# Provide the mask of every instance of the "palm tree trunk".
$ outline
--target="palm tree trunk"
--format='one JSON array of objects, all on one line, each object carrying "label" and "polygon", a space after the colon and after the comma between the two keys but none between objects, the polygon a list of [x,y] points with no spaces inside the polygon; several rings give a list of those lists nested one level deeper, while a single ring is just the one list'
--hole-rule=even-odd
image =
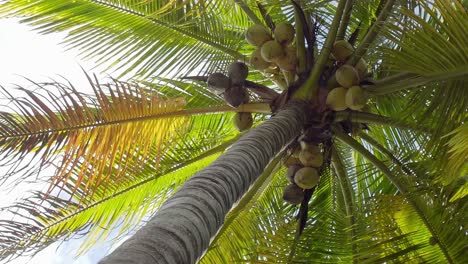
[{"label": "palm tree trunk", "polygon": [[211,240],[223,223],[226,215],[236,201],[241,198],[267,165],[273,156],[295,137],[299,134],[305,120],[305,107],[301,102],[290,106],[256,128],[252,129],[242,137],[224,154],[209,166],[199,172],[190,179],[170,198],[166,201],[152,219],[133,236],[125,242],[112,253],[100,261],[101,264],[132,263],[144,264],[163,263],[178,264],[195,263],[207,249]]}]

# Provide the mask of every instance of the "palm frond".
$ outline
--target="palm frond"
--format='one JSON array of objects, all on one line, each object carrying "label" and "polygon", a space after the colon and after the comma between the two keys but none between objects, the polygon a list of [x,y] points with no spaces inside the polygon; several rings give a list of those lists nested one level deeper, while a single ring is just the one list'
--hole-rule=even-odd
[{"label": "palm frond", "polygon": [[449,137],[448,144],[450,148],[449,152],[450,156],[442,173],[440,179],[444,184],[448,184],[456,180],[463,175],[466,175],[468,168],[467,166],[468,162],[468,124],[465,123],[448,134],[444,137]]},{"label": "palm frond", "polygon": [[[149,120],[148,117],[181,110],[185,104],[184,98],[166,99],[143,92],[140,88],[117,82],[112,85],[107,85],[108,93],[105,92],[106,85],[94,84],[90,81],[95,93],[94,98],[82,95],[73,87],[65,88],[60,83],[38,84],[36,91],[19,88],[27,97],[13,97],[4,88],[4,93],[21,115],[2,113],[2,153],[12,153],[11,157],[3,157],[7,160],[15,159],[20,160],[30,153],[38,153],[41,164],[45,165],[57,159],[57,153],[61,152],[56,174],[51,183],[51,188],[69,182],[71,170],[75,172],[75,190],[83,184],[90,193],[102,183],[110,180],[118,182],[128,167],[136,168],[143,162],[158,162],[157,156],[161,151],[162,143],[170,140],[178,132],[182,132],[187,117],[171,117]],[[116,174],[114,179],[103,176],[117,165],[122,175]]]},{"label": "palm frond", "polygon": [[[31,254],[45,247],[55,240],[71,238],[79,232],[86,237],[77,254],[84,253],[91,246],[106,239],[109,232],[116,229],[120,232],[117,238],[134,229],[141,222],[142,218],[155,212],[162,202],[169,196],[194,173],[210,164],[228,146],[224,144],[210,152],[194,159],[178,165],[172,169],[157,173],[153,165],[148,163],[143,172],[136,172],[142,177],[146,177],[144,181],[123,183],[111,193],[106,196],[87,203],[78,204],[59,197],[48,195],[46,202],[42,202],[46,194],[40,193],[1,210],[7,211],[24,221],[2,220],[2,226],[0,230],[4,242],[0,250],[0,256],[13,258],[20,254]],[[232,144],[231,140],[226,144]]]},{"label": "palm frond", "polygon": [[[5,3],[0,9],[0,13],[6,16],[29,16],[21,21],[30,24],[42,33],[65,31],[69,35],[65,42],[69,48],[80,48],[83,57],[95,59],[99,63],[104,64],[108,69],[119,70],[121,75],[129,73],[146,76],[172,73],[176,68],[178,72],[188,72],[199,71],[211,72],[219,68],[223,68],[229,60],[244,58],[237,51],[243,42],[242,33],[248,22],[237,17],[244,16],[238,9],[228,9],[230,5],[215,4],[212,8],[211,2],[186,1],[182,3],[175,1],[153,1],[145,3],[134,1],[77,1],[73,2],[53,1],[17,1]],[[229,10],[229,15],[222,20],[218,17],[220,7],[226,12]]]}]

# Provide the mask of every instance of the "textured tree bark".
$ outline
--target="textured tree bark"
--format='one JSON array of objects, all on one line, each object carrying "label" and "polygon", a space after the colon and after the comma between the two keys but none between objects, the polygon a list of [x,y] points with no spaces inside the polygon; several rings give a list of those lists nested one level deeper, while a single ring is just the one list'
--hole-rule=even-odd
[{"label": "textured tree bark", "polygon": [[170,198],[166,201],[152,219],[135,234],[109,255],[98,263],[105,264],[127,263],[149,264],[157,263],[180,264],[195,263],[208,247],[211,239],[216,233],[223,223],[226,215],[236,201],[241,198],[255,180],[262,172],[274,155],[299,134],[305,121],[305,109],[301,103],[290,106],[256,128],[252,129],[237,141],[229,150],[210,165],[193,176]]}]

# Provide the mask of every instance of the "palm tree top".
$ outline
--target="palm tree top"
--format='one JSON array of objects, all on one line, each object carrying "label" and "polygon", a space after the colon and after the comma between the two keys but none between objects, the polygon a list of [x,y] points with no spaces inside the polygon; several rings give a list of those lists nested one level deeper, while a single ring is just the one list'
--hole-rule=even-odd
[{"label": "palm tree top", "polygon": [[[467,110],[468,42],[465,31],[468,26],[466,2],[445,0],[425,1],[275,1],[35,1],[9,1],[0,6],[0,15],[17,17],[41,33],[66,32],[65,47],[80,50],[82,56],[105,66],[106,71],[135,76],[132,81],[102,83],[86,73],[95,94],[83,95],[78,87],[57,82],[34,83],[34,90],[17,87],[23,96],[12,96],[8,89],[1,89],[10,110],[0,113],[1,163],[11,169],[0,179],[4,182],[22,174],[18,181],[43,180],[45,189],[2,209],[16,217],[2,220],[0,255],[5,258],[34,253],[53,242],[84,233],[87,238],[78,252],[85,252],[113,228],[123,233],[140,227],[142,218],[155,215],[154,225],[168,224],[180,214],[172,208],[184,203],[205,208],[201,214],[182,207],[199,218],[212,209],[216,220],[205,219],[209,236],[193,227],[201,242],[185,252],[190,262],[227,263],[238,261],[275,263],[284,262],[382,262],[461,263],[466,256],[466,158],[468,153],[466,115]],[[302,166],[314,168],[319,178],[316,186],[298,183],[296,172],[281,165],[297,154]],[[279,56],[263,51],[264,43],[252,45],[245,41],[245,31],[260,24],[271,44],[282,47]],[[285,204],[283,190],[289,184],[301,186],[299,206]],[[309,165],[303,156],[308,143],[318,147],[322,160],[318,165]],[[238,81],[230,68],[234,61],[248,66],[248,76]],[[275,29],[288,24],[294,29],[293,38],[280,38]],[[34,179],[38,172],[49,166],[55,169],[54,175]],[[337,40],[350,46],[351,53],[343,56],[337,50]],[[219,198],[222,210],[203,203],[209,197]],[[225,84],[213,83],[214,73],[225,76]],[[356,74],[343,79],[339,76],[348,68]],[[173,222],[196,226],[182,216]],[[252,60],[255,56],[266,61],[265,67]],[[290,52],[293,58],[286,67],[283,60]],[[334,101],[331,95],[343,96],[342,102]],[[293,184],[283,175],[292,173]],[[238,98],[231,99],[230,94],[243,94]],[[29,167],[22,164],[31,157]]]}]

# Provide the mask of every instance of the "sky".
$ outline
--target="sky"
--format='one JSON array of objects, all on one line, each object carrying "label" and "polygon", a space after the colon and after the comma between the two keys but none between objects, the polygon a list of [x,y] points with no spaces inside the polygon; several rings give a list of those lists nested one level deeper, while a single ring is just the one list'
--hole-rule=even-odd
[{"label": "sky", "polygon": [[[20,85],[26,87],[32,85],[23,77],[27,77],[34,81],[50,81],[51,78],[61,82],[65,76],[80,91],[88,93],[91,89],[81,68],[82,67],[89,73],[99,73],[99,68],[95,68],[93,62],[79,60],[77,51],[67,51],[59,44],[66,34],[40,35],[30,30],[28,26],[24,25],[13,19],[0,19],[0,85],[9,92],[15,94],[15,86]],[[79,246],[82,240],[70,240],[57,249],[57,243],[53,244],[39,253],[33,258],[21,258],[8,262],[8,264],[56,264],[61,263],[86,264],[95,263],[109,252],[109,244],[96,247],[85,255],[75,259],[73,249]],[[8,192],[0,186],[0,208],[11,204],[14,200],[27,195],[27,190],[39,188],[37,186],[22,184]],[[2,215],[0,211],[0,219],[4,219]],[[0,166],[0,175],[3,170]]]}]

